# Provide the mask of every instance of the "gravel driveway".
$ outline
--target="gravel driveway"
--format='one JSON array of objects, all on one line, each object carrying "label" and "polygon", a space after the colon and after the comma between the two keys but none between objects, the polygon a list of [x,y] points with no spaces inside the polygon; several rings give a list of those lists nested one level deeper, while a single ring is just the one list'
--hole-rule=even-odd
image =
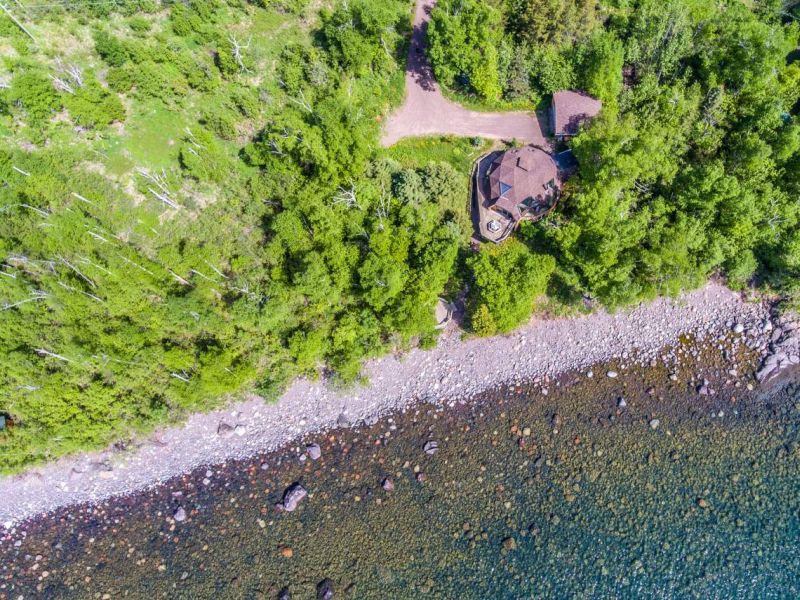
[{"label": "gravel driveway", "polygon": [[431,11],[437,0],[417,0],[411,46],[409,50],[406,73],[406,99],[400,109],[387,120],[381,142],[385,146],[391,146],[404,137],[435,135],[454,135],[468,137],[476,136],[485,138],[510,140],[514,138],[523,142],[546,146],[547,142],[535,113],[512,112],[492,113],[470,111],[444,97],[433,76],[432,68],[425,53],[427,28]]}]

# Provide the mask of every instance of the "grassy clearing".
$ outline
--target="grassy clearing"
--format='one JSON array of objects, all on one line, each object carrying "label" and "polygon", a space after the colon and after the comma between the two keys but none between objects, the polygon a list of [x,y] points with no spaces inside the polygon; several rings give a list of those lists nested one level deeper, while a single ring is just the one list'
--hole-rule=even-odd
[{"label": "grassy clearing", "polygon": [[157,99],[139,107],[135,114],[130,115],[124,126],[124,132],[120,135],[112,135],[101,143],[98,149],[108,157],[107,166],[112,173],[123,174],[136,167],[157,168],[166,168],[177,166],[179,141],[185,128],[190,124],[185,112],[178,112],[170,110]]},{"label": "grassy clearing", "polygon": [[482,112],[501,112],[536,111],[539,100],[534,101],[524,98],[511,101],[502,99],[494,101],[486,100],[472,93],[468,93],[456,90],[444,85],[441,85],[442,92],[445,97],[471,110]]},{"label": "grassy clearing", "polygon": [[492,146],[492,142],[484,139],[474,139],[449,136],[436,136],[403,140],[391,147],[382,151],[384,156],[398,161],[405,168],[420,168],[431,162],[445,162],[450,164],[460,172],[465,174],[469,173],[475,160]]}]

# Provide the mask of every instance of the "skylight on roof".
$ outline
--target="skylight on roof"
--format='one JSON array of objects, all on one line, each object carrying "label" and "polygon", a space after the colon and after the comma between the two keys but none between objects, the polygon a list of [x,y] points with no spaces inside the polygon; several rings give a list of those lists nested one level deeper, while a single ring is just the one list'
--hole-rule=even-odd
[{"label": "skylight on roof", "polygon": [[512,189],[512,186],[503,182],[500,182],[500,195],[503,195]]}]

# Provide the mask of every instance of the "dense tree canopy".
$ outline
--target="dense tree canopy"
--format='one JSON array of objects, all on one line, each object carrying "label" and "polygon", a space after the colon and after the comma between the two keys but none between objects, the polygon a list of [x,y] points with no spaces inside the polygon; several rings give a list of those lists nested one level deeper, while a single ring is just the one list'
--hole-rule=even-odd
[{"label": "dense tree canopy", "polygon": [[[0,254],[3,286],[0,301],[0,344],[4,358],[0,411],[8,417],[0,468],[8,469],[110,440],[213,403],[248,385],[272,395],[296,374],[317,377],[327,365],[343,382],[355,379],[365,356],[434,339],[434,305],[454,272],[457,255],[469,233],[463,214],[466,175],[443,163],[412,170],[376,156],[377,117],[386,110],[402,76],[402,37],[407,21],[405,2],[339,3],[319,18],[317,31],[272,48],[241,29],[249,11],[213,1],[171,5],[168,28],[159,40],[144,34],[155,21],[144,12],[125,29],[89,18],[94,70],[88,70],[79,57],[67,55],[54,66],[37,52],[9,63],[12,75],[2,93],[9,144],[0,153]],[[172,120],[183,122],[165,148],[151,143]],[[162,114],[170,115],[138,138],[136,130]],[[135,118],[131,133],[108,127]],[[302,31],[295,17],[282,16],[284,21]],[[109,139],[126,149],[116,155]],[[425,182],[414,190],[403,182]]]},{"label": "dense tree canopy", "polygon": [[[723,272],[734,287],[760,280],[794,297],[796,274],[793,259],[798,218],[797,174],[798,128],[798,24],[777,4],[762,3],[754,10],[739,2],[716,4],[702,0],[640,0],[622,5],[507,0],[474,7],[469,3],[441,3],[435,8],[430,33],[434,66],[446,85],[488,100],[499,101],[474,85],[464,57],[497,65],[502,104],[526,99],[533,105],[559,89],[582,89],[604,101],[603,113],[571,144],[581,168],[568,186],[559,210],[542,226],[526,228],[525,237],[532,246],[557,258],[556,287],[569,298],[592,296],[607,305],[616,306],[698,285],[713,272]],[[483,22],[504,23],[506,36],[489,35],[471,26],[468,16],[477,9],[490,16]]]},{"label": "dense tree canopy", "polygon": [[522,243],[515,240],[511,240],[501,246],[488,246],[481,252],[470,258],[469,263],[474,276],[475,292],[472,296],[471,314],[475,331],[482,335],[491,335],[498,332],[507,333],[527,320],[530,316],[536,299],[544,294],[549,279],[555,267],[555,260],[550,255],[538,255],[532,252]]},{"label": "dense tree canopy", "polygon": [[490,4],[476,0],[443,0],[435,7],[429,26],[430,49],[429,54],[434,66],[435,74],[438,80],[446,85],[452,85],[463,79],[479,95],[485,99],[496,100],[501,92],[498,71],[498,56],[497,47],[501,38],[500,20],[502,14]]}]

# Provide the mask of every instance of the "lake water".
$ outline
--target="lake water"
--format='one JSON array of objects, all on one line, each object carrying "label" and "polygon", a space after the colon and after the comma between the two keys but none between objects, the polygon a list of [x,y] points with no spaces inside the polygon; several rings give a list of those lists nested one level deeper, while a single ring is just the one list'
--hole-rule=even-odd
[{"label": "lake water", "polygon": [[[736,376],[718,348],[702,347],[698,357],[685,356],[683,364],[636,371],[598,365],[593,379],[579,372],[548,383],[494,391],[477,403],[446,410],[427,405],[373,425],[337,431],[305,440],[322,446],[321,459],[301,461],[302,444],[252,460],[201,469],[154,490],[94,507],[72,507],[23,526],[26,533],[0,545],[0,598],[278,598],[284,588],[291,598],[316,598],[319,583],[328,580],[336,598],[800,598],[800,387],[787,377],[781,384],[748,392],[755,357],[740,354]],[[285,487],[299,481],[310,493],[291,514],[274,509]],[[695,390],[704,377],[716,394],[701,395]],[[439,449],[430,456],[422,450],[426,441],[435,440]],[[188,518],[177,524],[171,517],[180,505]],[[620,371],[616,379],[605,377],[609,367]],[[395,484],[391,492],[381,486],[387,477]]]}]

